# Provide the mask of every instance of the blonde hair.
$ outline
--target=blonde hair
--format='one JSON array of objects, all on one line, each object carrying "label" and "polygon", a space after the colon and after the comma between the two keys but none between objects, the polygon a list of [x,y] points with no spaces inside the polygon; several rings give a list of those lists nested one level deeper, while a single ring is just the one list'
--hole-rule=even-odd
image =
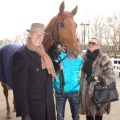
[{"label": "blonde hair", "polygon": [[90,40],[92,40],[92,39],[96,41],[99,46],[100,44],[100,43],[98,39],[99,38],[93,37],[91,37]]}]

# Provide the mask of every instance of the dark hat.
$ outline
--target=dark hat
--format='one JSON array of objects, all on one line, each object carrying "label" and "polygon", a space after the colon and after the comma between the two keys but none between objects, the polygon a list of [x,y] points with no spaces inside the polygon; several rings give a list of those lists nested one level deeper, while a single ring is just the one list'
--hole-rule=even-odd
[{"label": "dark hat", "polygon": [[31,32],[40,32],[46,34],[47,34],[49,33],[45,32],[44,28],[44,24],[40,23],[33,23],[32,22],[31,29],[27,29],[26,31]]}]

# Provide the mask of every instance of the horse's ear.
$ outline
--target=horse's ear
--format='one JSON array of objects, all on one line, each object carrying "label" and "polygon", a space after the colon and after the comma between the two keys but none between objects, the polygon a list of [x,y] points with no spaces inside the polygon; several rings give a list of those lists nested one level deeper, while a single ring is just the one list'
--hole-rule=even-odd
[{"label": "horse's ear", "polygon": [[64,5],[64,1],[60,4],[59,11],[58,15],[62,14],[64,10],[65,6]]},{"label": "horse's ear", "polygon": [[78,7],[77,5],[71,12],[73,15],[73,16],[77,13]]}]

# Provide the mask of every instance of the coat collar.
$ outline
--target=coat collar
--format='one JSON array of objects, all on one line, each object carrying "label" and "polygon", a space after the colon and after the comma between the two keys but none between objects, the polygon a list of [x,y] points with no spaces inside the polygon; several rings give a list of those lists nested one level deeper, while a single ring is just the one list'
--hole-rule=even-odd
[{"label": "coat collar", "polygon": [[27,55],[36,63],[36,64],[41,65],[41,61],[40,56],[36,53],[27,49],[26,45],[25,47]]}]

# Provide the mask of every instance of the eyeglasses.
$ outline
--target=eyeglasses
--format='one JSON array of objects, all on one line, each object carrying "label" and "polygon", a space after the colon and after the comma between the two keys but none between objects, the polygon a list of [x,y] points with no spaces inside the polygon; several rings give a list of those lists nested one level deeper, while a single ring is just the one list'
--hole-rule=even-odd
[{"label": "eyeglasses", "polygon": [[97,45],[97,43],[93,42],[89,42],[88,45],[91,45],[89,44],[93,45]]}]

